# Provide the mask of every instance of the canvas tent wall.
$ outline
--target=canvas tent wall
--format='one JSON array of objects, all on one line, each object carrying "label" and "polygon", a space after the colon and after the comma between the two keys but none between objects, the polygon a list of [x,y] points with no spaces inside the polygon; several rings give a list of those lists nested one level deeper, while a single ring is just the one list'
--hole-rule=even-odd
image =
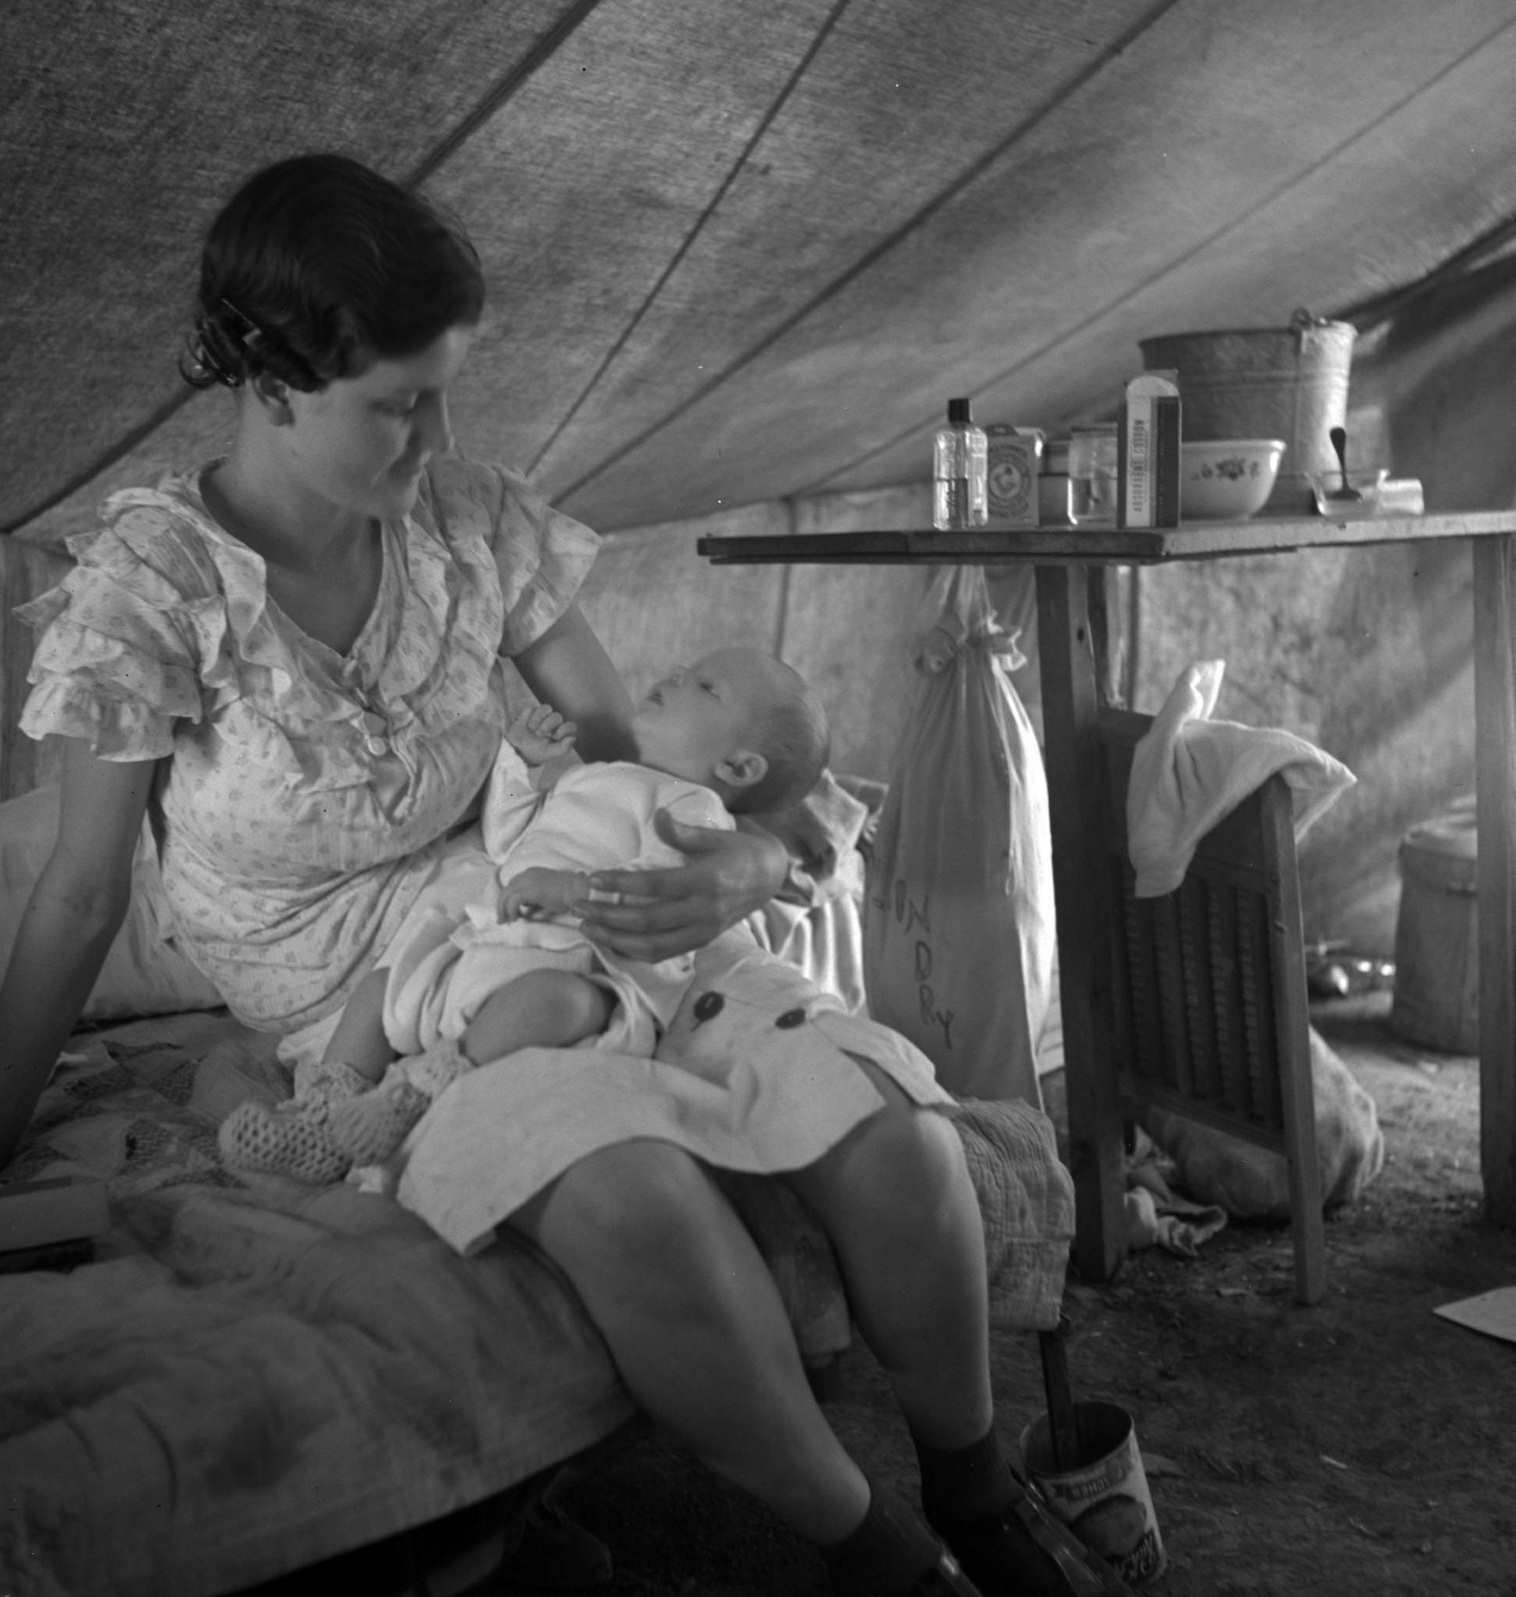
[{"label": "canvas tent wall", "polygon": [[[564,506],[612,535],[598,599],[629,672],[640,674],[670,637],[733,629],[782,646],[837,696],[844,757],[867,773],[884,770],[901,679],[891,632],[914,605],[920,578],[905,572],[709,573],[692,555],[697,532],[737,521],[832,527],[919,522],[928,436],[949,393],[973,393],[980,416],[1060,427],[1107,410],[1143,336],[1187,327],[1281,324],[1296,305],[1343,315],[1455,261],[1498,271],[1516,198],[1516,130],[1507,111],[1516,36],[1509,0],[963,0],[932,8],[901,0],[538,0],[483,7],[460,0],[275,0],[12,0],[0,22],[0,450],[0,526],[20,540],[54,542],[89,525],[101,494],[218,449],[225,402],[187,397],[174,375],[199,233],[216,201],[254,164],[297,149],[336,145],[435,193],[464,216],[484,251],[494,308],[455,400],[463,447],[522,466]],[[1384,928],[1397,830],[1472,780],[1467,635],[1448,625],[1468,562],[1452,552],[1437,563],[1409,556],[1138,583],[1138,692],[1158,691],[1170,663],[1201,649],[1227,656],[1230,715],[1283,722],[1329,746],[1366,778],[1305,858],[1308,918],[1323,935]],[[1430,504],[1510,503],[1511,484],[1470,473],[1452,416],[1482,403],[1488,440],[1504,439],[1509,362],[1441,357],[1477,328],[1476,347],[1509,350],[1498,294],[1428,335],[1429,303],[1407,303],[1354,382],[1354,436],[1399,471],[1424,475]]]}]

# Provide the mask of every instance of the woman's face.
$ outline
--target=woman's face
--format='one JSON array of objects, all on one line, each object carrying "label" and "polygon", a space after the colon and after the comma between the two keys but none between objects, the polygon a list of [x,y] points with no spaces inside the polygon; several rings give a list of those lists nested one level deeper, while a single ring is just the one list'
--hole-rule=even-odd
[{"label": "woman's face", "polygon": [[471,325],[451,328],[418,354],[401,358],[378,358],[355,376],[335,379],[315,393],[289,392],[293,422],[285,441],[289,467],[303,488],[340,508],[383,519],[405,515],[414,504],[423,470],[430,458],[453,447],[446,392],[465,361],[476,331]]}]

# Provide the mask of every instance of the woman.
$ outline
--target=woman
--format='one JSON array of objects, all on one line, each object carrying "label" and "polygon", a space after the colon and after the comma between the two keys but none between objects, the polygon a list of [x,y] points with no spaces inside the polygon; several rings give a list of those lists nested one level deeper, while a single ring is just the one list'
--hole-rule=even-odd
[{"label": "woman", "polygon": [[[133,840],[150,812],[177,941],[247,1024],[282,1033],[298,1079],[453,839],[472,818],[504,725],[503,659],[578,731],[585,759],[628,756],[629,695],[573,599],[595,553],[595,535],[545,506],[519,479],[451,456],[447,392],[468,354],[485,296],[475,252],[455,227],[421,200],[345,157],[284,160],[251,177],[223,208],[206,237],[189,381],[234,389],[238,419],[229,455],[157,489],[116,495],[71,576],[27,611],[41,630],[23,729],[66,737],[58,844],[26,911],[0,998],[0,1159],[9,1157],[126,910]],[[812,1397],[779,1295],[749,1236],[697,1157],[663,1140],[614,1138],[562,1169],[504,1218],[552,1257],[575,1285],[635,1398],[719,1473],[756,1494],[823,1550],[841,1593],[1062,1591],[1076,1553],[1039,1551],[1052,1538],[998,1452],[989,1387],[983,1239],[959,1140],[945,1119],[917,1108],[941,1092],[879,1073],[828,1149],[790,1179],[836,1241],[857,1322],[891,1376],[920,1456],[927,1525],[848,1458]],[[674,871],[600,876],[585,924],[613,952],[650,960],[697,948],[763,901],[783,879],[783,849],[757,833],[670,829],[691,863]]]}]

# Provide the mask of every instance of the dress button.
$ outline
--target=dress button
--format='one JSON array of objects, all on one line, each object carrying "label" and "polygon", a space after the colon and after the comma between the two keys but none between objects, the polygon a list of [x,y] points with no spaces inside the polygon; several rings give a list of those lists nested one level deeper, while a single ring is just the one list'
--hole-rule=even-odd
[{"label": "dress button", "polygon": [[388,724],[384,716],[373,711],[364,711],[361,716],[361,723],[365,738],[365,746],[370,755],[377,757],[386,754],[390,751],[390,742],[387,736]]}]

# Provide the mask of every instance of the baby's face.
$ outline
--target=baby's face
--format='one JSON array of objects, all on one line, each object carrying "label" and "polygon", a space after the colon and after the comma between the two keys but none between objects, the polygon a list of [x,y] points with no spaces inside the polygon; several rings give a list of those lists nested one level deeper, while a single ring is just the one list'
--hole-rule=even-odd
[{"label": "baby's face", "polygon": [[635,709],[633,724],[640,759],[651,766],[707,784],[721,761],[747,745],[756,714],[774,692],[773,662],[757,651],[733,648],[713,652],[687,667],[678,667],[652,686]]}]

